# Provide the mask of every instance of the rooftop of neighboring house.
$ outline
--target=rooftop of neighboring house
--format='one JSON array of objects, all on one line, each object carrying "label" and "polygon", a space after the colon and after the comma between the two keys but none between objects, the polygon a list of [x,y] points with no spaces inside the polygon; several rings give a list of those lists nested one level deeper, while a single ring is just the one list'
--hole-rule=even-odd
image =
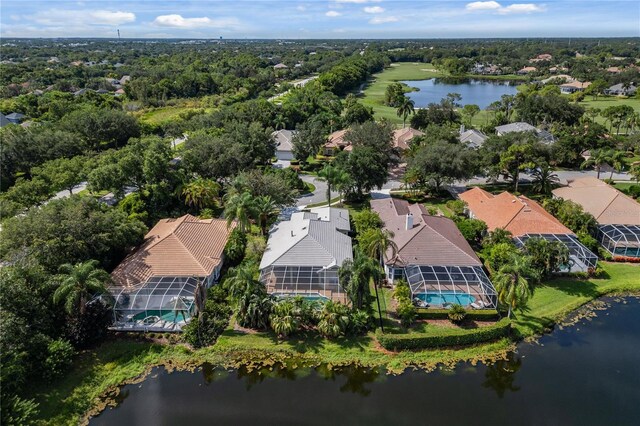
[{"label": "rooftop of neighboring house", "polygon": [[291,219],[277,223],[270,231],[268,243],[260,264],[260,269],[272,266],[316,266],[329,268],[335,266],[340,267],[345,260],[353,258],[351,238],[346,234],[349,230],[349,210],[330,207],[310,209],[310,212],[296,212],[291,215]]},{"label": "rooftop of neighboring house", "polygon": [[398,266],[417,265],[462,266],[480,266],[481,263],[476,254],[462,235],[453,221],[445,217],[429,215],[425,207],[420,204],[411,204],[404,200],[393,198],[371,200],[371,207],[381,218],[386,229],[394,233],[393,240],[399,249],[393,258],[391,249],[387,254],[387,263]]},{"label": "rooftop of neighboring house", "polygon": [[553,190],[554,196],[575,202],[581,206],[587,212],[591,214],[595,217],[599,224],[626,225],[640,225],[640,204],[634,200],[613,187],[594,177],[586,177],[569,181],[567,186]]},{"label": "rooftop of neighboring house", "polygon": [[511,232],[514,237],[527,234],[573,234],[573,232],[560,223],[557,219],[536,202],[524,196],[515,196],[506,191],[496,195],[492,194],[477,187],[475,187],[459,195],[461,199],[466,202],[467,206],[473,217],[486,222],[489,232],[500,227]]},{"label": "rooftop of neighboring house", "polygon": [[526,67],[524,67],[517,72],[525,73],[538,71],[536,67],[528,66]]},{"label": "rooftop of neighboring house", "polygon": [[591,82],[585,82],[573,81],[560,85],[561,89],[562,87],[580,89],[585,89],[591,85]]},{"label": "rooftop of neighboring house", "polygon": [[409,127],[407,128],[398,129],[393,132],[393,141],[394,147],[398,148],[401,150],[407,150],[409,147],[408,143],[412,138],[425,135],[424,133],[414,128]]},{"label": "rooftop of neighboring house", "polygon": [[274,139],[276,144],[276,151],[292,151],[293,147],[292,141],[293,137],[297,132],[294,130],[289,130],[284,129],[273,132],[271,135]]},{"label": "rooftop of neighboring house", "polygon": [[465,143],[470,146],[474,148],[480,147],[486,140],[488,136],[478,130],[474,129],[463,130],[459,133],[459,140],[461,143]]},{"label": "rooftop of neighboring house", "polygon": [[328,140],[324,147],[331,148],[336,148],[345,147],[351,144],[345,140],[344,137],[349,130],[350,129],[344,129],[333,132],[329,135]]},{"label": "rooftop of neighboring house", "polygon": [[146,282],[151,276],[198,277],[208,277],[222,261],[223,252],[230,233],[234,226],[228,227],[225,219],[199,219],[188,214],[178,218],[161,219],[147,234],[144,243],[123,260],[111,274],[115,283],[120,286],[131,287]]},{"label": "rooftop of neighboring house", "polygon": [[514,122],[516,123],[511,123],[504,125],[494,127],[497,134],[503,134],[513,132],[536,132],[537,134],[538,129],[532,125],[528,123],[524,122]]}]

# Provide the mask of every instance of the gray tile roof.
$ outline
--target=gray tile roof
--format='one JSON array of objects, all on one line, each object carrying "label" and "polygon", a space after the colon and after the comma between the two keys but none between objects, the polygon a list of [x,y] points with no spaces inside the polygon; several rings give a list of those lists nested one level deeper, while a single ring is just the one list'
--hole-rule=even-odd
[{"label": "gray tile roof", "polygon": [[513,132],[525,132],[530,131],[537,132],[537,128],[525,122],[516,122],[500,126],[495,127],[495,131],[499,134],[503,134]]},{"label": "gray tile roof", "polygon": [[341,266],[344,261],[352,258],[352,240],[344,231],[348,230],[349,212],[345,209],[329,208],[311,209],[311,212],[299,212],[292,214],[291,219],[287,221],[281,221],[273,227],[270,233],[267,247],[260,264],[260,269],[275,265],[282,266],[317,266],[322,267]]},{"label": "gray tile roof", "polygon": [[470,129],[463,132],[459,134],[459,140],[461,143],[465,143],[470,146],[474,148],[480,147],[484,143],[488,137],[483,133],[474,129]]},{"label": "gray tile roof", "polygon": [[292,151],[293,147],[292,141],[293,137],[297,132],[295,131],[282,129],[274,132],[271,135],[275,141],[276,145],[276,151]]}]

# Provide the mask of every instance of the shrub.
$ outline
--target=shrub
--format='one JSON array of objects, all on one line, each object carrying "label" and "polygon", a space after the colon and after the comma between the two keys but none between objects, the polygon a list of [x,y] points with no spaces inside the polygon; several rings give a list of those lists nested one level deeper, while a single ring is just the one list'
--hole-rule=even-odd
[{"label": "shrub", "polygon": [[487,231],[487,227],[486,223],[480,220],[476,219],[459,219],[456,223],[459,230],[466,240],[471,243],[478,243],[482,238],[483,234]]},{"label": "shrub", "polygon": [[495,340],[509,335],[511,326],[511,322],[508,318],[504,318],[494,325],[475,329],[455,329],[430,327],[427,332],[418,333],[396,334],[385,334],[378,330],[376,333],[376,337],[382,347],[388,350],[415,350],[429,348],[476,344]]},{"label": "shrub", "polygon": [[438,211],[439,212],[437,208],[433,206],[431,206],[427,208],[428,212],[429,215],[434,216],[438,215]]},{"label": "shrub", "polygon": [[417,316],[416,308],[410,300],[411,299],[402,299],[398,304],[396,312],[400,319],[402,327],[409,327],[415,320]]},{"label": "shrub", "polygon": [[237,265],[243,259],[245,252],[247,243],[247,239],[245,234],[241,232],[238,228],[234,228],[230,235],[226,245],[224,251],[225,258],[230,266]]},{"label": "shrub", "polygon": [[466,204],[463,200],[457,199],[458,200],[453,200],[447,201],[446,205],[455,215],[459,216],[463,216],[465,211],[466,205]]},{"label": "shrub", "polygon": [[579,242],[581,243],[591,251],[594,253],[598,253],[600,246],[598,242],[594,237],[589,234],[585,232],[578,232],[577,235]]},{"label": "shrub", "polygon": [[73,357],[75,353],[74,349],[70,342],[60,339],[50,342],[47,348],[47,356],[44,363],[45,369],[45,375],[47,379],[51,380],[62,376],[68,369],[71,366]]},{"label": "shrub", "polygon": [[382,227],[383,223],[378,214],[370,209],[365,209],[353,215],[353,219],[355,231],[359,234],[363,233],[369,229],[378,229]]},{"label": "shrub", "polygon": [[408,284],[405,280],[395,280],[395,288],[393,294],[394,299],[399,302],[400,300],[405,298],[410,300],[411,292],[410,288]]},{"label": "shrub", "polygon": [[630,196],[635,199],[636,199],[640,198],[640,185],[632,185],[623,192],[625,192]]},{"label": "shrub", "polygon": [[457,304],[453,304],[448,311],[447,315],[450,321],[455,324],[459,324],[463,322],[466,317],[467,313],[465,309],[461,305]]},{"label": "shrub", "polygon": [[372,323],[372,317],[366,311],[362,310],[357,310],[351,313],[350,326],[350,332],[355,335],[362,335],[366,333],[371,327]]},{"label": "shrub", "polygon": [[[417,310],[417,318],[422,319],[448,319],[449,310],[445,309],[419,308]],[[467,311],[466,318],[471,320],[486,321],[496,320],[498,317],[498,312],[493,309],[487,309],[483,310],[475,310]]]}]

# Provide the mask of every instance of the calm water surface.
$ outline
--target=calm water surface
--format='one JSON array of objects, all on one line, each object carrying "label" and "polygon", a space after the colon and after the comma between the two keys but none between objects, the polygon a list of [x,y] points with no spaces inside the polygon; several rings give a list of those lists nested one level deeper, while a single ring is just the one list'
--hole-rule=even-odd
[{"label": "calm water surface", "polygon": [[406,95],[415,102],[415,106],[420,108],[425,107],[430,103],[438,103],[450,93],[459,93],[463,99],[459,102],[463,105],[470,104],[478,105],[481,109],[485,109],[492,103],[500,99],[502,95],[514,95],[517,93],[516,86],[520,83],[506,81],[465,79],[448,79],[435,78],[431,79],[416,81],[404,81],[408,86],[420,89],[419,91],[410,92]]},{"label": "calm water surface", "polygon": [[207,366],[195,373],[182,372],[170,373],[157,369],[144,383],[123,387],[123,403],[114,409],[109,409],[91,421],[91,425],[325,425],[329,424],[390,425],[640,425],[640,298],[629,298],[623,302],[617,301],[606,311],[599,311],[596,318],[546,335],[536,344],[523,344],[505,361],[490,366],[461,364],[453,371],[422,372],[414,371],[397,376],[389,376],[378,370],[351,368],[338,372],[325,369],[248,373],[244,371],[226,371]]}]

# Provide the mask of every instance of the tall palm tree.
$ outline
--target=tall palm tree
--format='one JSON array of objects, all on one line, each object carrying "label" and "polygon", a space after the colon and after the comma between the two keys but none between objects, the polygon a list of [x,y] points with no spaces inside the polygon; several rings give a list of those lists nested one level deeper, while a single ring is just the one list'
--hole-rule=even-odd
[{"label": "tall palm tree", "polygon": [[545,162],[538,167],[535,168],[532,174],[534,178],[532,186],[535,192],[546,194],[550,194],[554,184],[559,183],[559,179],[558,174],[554,173],[550,165]]},{"label": "tall palm tree", "polygon": [[597,172],[597,177],[599,180],[602,167],[610,162],[610,156],[609,151],[601,149],[596,149],[591,152],[590,158],[586,160],[581,164],[580,168],[583,169],[592,166],[594,166]]},{"label": "tall palm tree", "polygon": [[532,269],[528,258],[518,254],[514,254],[508,263],[504,264],[494,276],[493,281],[495,287],[498,294],[498,299],[499,303],[508,307],[508,317],[510,318],[513,309],[519,308],[525,305],[532,293],[532,288],[527,277],[537,277],[537,272]]},{"label": "tall palm tree", "polygon": [[415,105],[414,101],[405,96],[403,96],[397,108],[397,116],[403,118],[403,128],[405,128],[406,119],[415,111]]},{"label": "tall palm tree", "polygon": [[99,262],[95,260],[90,260],[85,262],[73,265],[69,264],[64,264],[59,267],[59,286],[54,293],[53,300],[56,304],[64,302],[65,311],[70,314],[78,310],[82,316],[86,310],[86,306],[92,295],[107,293],[105,284],[111,281],[110,275],[105,270],[98,268]]},{"label": "tall palm tree", "polygon": [[242,193],[237,193],[231,194],[226,201],[224,214],[227,220],[227,226],[230,227],[234,220],[237,221],[239,229],[242,233],[246,233],[250,228],[250,221],[252,217],[255,217],[255,198],[248,192],[244,192]]},{"label": "tall palm tree", "polygon": [[368,311],[370,307],[370,288],[369,284],[372,279],[375,283],[382,278],[383,274],[382,270],[375,260],[365,255],[358,249],[355,254],[354,260],[345,261],[339,270],[339,282],[347,294],[354,310],[359,310],[363,309]]},{"label": "tall palm tree", "polygon": [[212,206],[214,206],[220,191],[220,186],[217,182],[207,179],[203,179],[199,178],[188,183],[182,188],[182,194],[185,199],[185,203],[189,206],[194,206],[200,209]]},{"label": "tall palm tree", "polygon": [[347,173],[337,167],[327,164],[318,172],[318,179],[327,183],[327,188],[326,192],[327,200],[328,205],[331,206],[331,191],[342,184],[346,181],[348,177]]},{"label": "tall palm tree", "polygon": [[262,235],[266,235],[269,224],[272,220],[272,219],[276,218],[280,211],[277,205],[273,199],[269,196],[260,196],[255,199],[255,203],[254,205],[257,222],[261,230]]},{"label": "tall palm tree", "polygon": [[610,163],[612,167],[610,177],[612,180],[614,171],[619,173],[624,170],[626,164],[624,160],[626,157],[626,153],[623,151],[611,151],[609,157]]}]

